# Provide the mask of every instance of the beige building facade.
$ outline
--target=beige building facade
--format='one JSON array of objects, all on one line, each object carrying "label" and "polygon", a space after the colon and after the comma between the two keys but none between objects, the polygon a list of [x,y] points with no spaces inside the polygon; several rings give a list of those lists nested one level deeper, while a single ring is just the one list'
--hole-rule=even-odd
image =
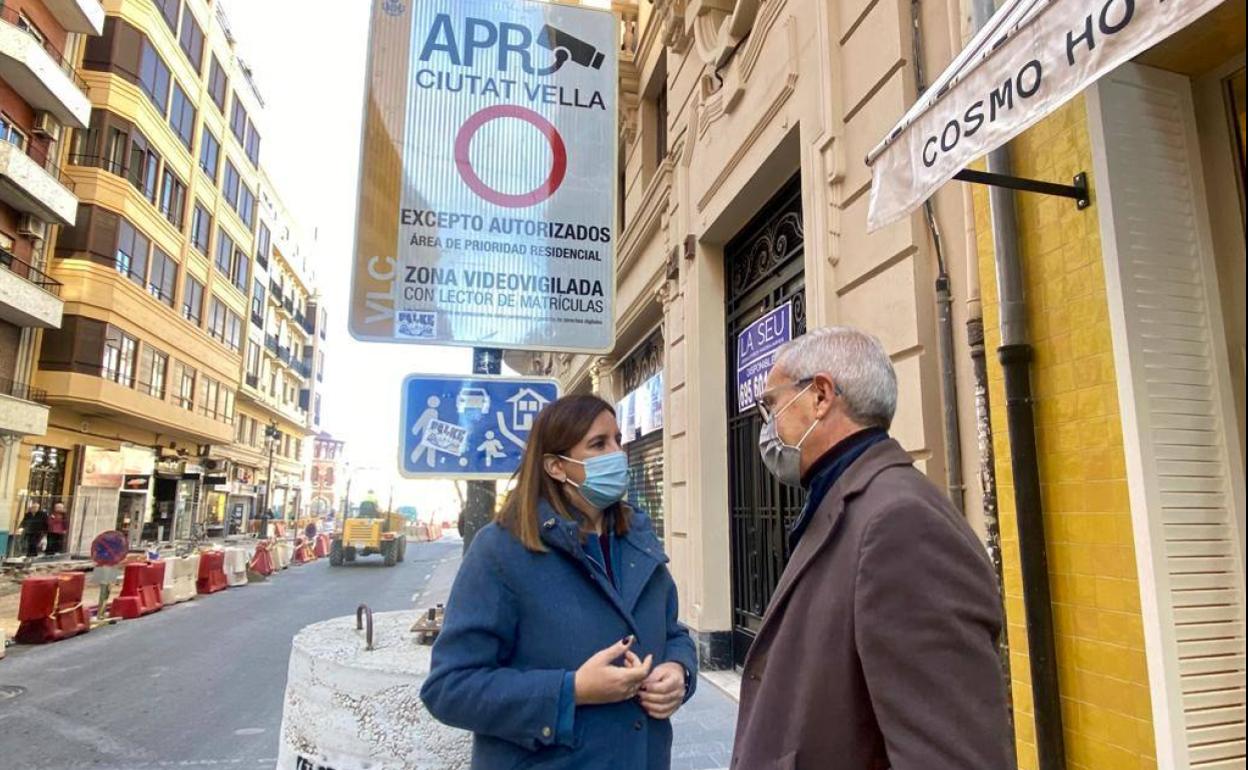
[{"label": "beige building facade", "polygon": [[[855,324],[879,336],[894,359],[901,387],[894,434],[935,481],[945,484],[949,456],[977,457],[971,361],[965,330],[967,303],[977,289],[968,279],[967,249],[973,246],[968,194],[953,185],[939,195],[931,223],[921,213],[869,236],[865,216],[870,177],[862,158],[916,96],[912,3],[796,1],[660,0],[612,4],[621,21],[620,231],[616,267],[616,347],[609,356],[508,354],[510,364],[524,372],[556,375],[569,392],[596,392],[613,402],[637,403],[635,392],[653,374],[661,374],[661,430],[625,429],[628,438],[661,434],[661,450],[634,459],[634,482],[654,491],[641,497],[662,511],[662,527],[682,601],[682,618],[697,634],[706,666],[720,668],[740,664],[785,562],[787,522],[801,509],[799,495],[767,478],[757,455],[758,417],[738,393],[738,342],[748,326],[773,310],[788,315],[792,334],[828,324]],[[935,284],[940,273],[934,232],[951,282],[956,391],[946,395],[963,429],[946,441]],[[937,70],[960,47],[964,32],[958,8],[941,3],[921,5],[917,44],[930,70]],[[968,461],[949,484],[975,525],[985,530],[976,462]]]}]

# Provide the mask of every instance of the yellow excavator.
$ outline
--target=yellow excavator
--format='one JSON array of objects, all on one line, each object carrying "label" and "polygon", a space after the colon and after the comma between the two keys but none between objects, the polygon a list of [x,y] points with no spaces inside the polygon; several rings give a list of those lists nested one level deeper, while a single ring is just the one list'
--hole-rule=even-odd
[{"label": "yellow excavator", "polygon": [[386,566],[393,566],[405,558],[406,541],[404,516],[394,513],[382,512],[371,494],[360,505],[357,514],[346,518],[332,540],[329,558],[331,566],[338,566],[355,561],[357,557],[378,554],[382,555]]}]

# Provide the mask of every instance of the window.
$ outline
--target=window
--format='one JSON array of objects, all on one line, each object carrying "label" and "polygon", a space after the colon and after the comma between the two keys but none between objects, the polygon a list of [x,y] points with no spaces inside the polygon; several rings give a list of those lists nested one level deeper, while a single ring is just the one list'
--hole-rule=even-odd
[{"label": "window", "polygon": [[188,275],[184,286],[182,312],[183,317],[197,326],[201,323],[202,319],[204,292],[204,285],[193,277]]},{"label": "window", "polygon": [[137,348],[137,342],[135,338],[125,333],[118,328],[110,325],[106,330],[105,335],[102,366],[102,377],[127,387],[133,387]]},{"label": "window", "polygon": [[233,98],[233,106],[231,116],[231,130],[241,146],[245,143],[248,123],[248,118],[247,113],[240,100],[236,91]]},{"label": "window", "polygon": [[148,238],[140,232],[126,219],[120,217],[118,227],[118,242],[116,252],[116,270],[141,287],[145,287],[149,249],[150,243]]},{"label": "window", "polygon": [[215,339],[224,342],[226,335],[226,315],[228,310],[220,300],[213,296],[210,306],[208,322],[208,333]]},{"label": "window", "polygon": [[179,41],[182,49],[198,74],[202,69],[204,42],[204,33],[197,23],[192,14],[188,8],[182,17]]},{"label": "window", "polygon": [[238,171],[231,161],[227,159],[225,165],[223,184],[222,188],[226,199],[235,210],[238,211],[238,200],[239,190],[241,186],[241,179]]},{"label": "window", "polygon": [[171,380],[176,389],[174,398],[175,404],[184,409],[189,410],[193,409],[193,403],[197,371],[194,368],[182,362],[174,360]]},{"label": "window", "polygon": [[250,260],[241,248],[235,248],[234,259],[232,274],[232,281],[236,288],[245,293],[247,289],[248,282],[250,278]]},{"label": "window", "polygon": [[9,116],[5,114],[0,114],[0,141],[6,141],[20,148],[24,148],[26,144],[26,135],[20,130]]},{"label": "window", "polygon": [[201,168],[211,179],[214,185],[216,184],[220,163],[220,142],[212,132],[205,125],[201,130],[201,149],[199,159],[199,164]]},{"label": "window", "polygon": [[211,59],[208,89],[210,96],[220,111],[224,114],[228,85],[225,71],[218,59],[214,54]]},{"label": "window", "polygon": [[169,123],[184,145],[189,151],[193,143],[196,112],[194,105],[179,84],[175,81],[172,85],[172,99],[169,114]]},{"label": "window", "polygon": [[163,117],[166,113],[169,97],[170,81],[170,71],[149,40],[143,39],[140,57],[139,84]]},{"label": "window", "polygon": [[256,202],[254,194],[247,186],[241,185],[240,189],[238,202],[235,209],[249,229],[253,227]]},{"label": "window", "polygon": [[178,22],[181,0],[154,0],[154,1],[170,30],[176,34],[178,29]]},{"label": "window", "polygon": [[256,261],[262,267],[267,269],[268,263],[268,258],[271,247],[271,234],[269,228],[262,221],[258,228],[256,246]]},{"label": "window", "polygon": [[156,204],[159,173],[161,158],[151,146],[144,135],[135,130],[131,139],[130,156],[130,162],[127,171],[127,178],[135,188],[141,192],[151,203]]},{"label": "window", "polygon": [[233,351],[238,352],[241,350],[243,334],[243,327],[242,320],[237,314],[227,310],[225,344]]},{"label": "window", "polygon": [[42,45],[46,45],[46,39],[44,35],[25,13],[19,13],[16,26],[25,32]]},{"label": "window", "polygon": [[167,355],[146,344],[142,348],[139,367],[140,389],[154,397],[163,400],[165,396],[167,371],[169,359]]},{"label": "window", "polygon": [[[108,130],[108,138],[104,150],[104,160],[103,167],[111,173],[118,175],[124,175],[126,170],[126,162],[130,146],[130,138],[128,133],[118,128],[110,126]],[[99,112],[93,109],[93,115]],[[77,133],[81,136],[82,132]]]},{"label": "window", "polygon": [[[261,351],[261,346],[253,342],[248,345],[246,372],[249,377],[258,378],[260,373]],[[250,383],[254,388],[254,383]]]},{"label": "window", "polygon": [[177,263],[167,254],[157,246],[153,246],[153,251],[151,273],[148,285],[149,292],[155,297],[170,307],[174,307],[174,295],[176,284],[178,268]]},{"label": "window", "polygon": [[259,156],[261,139],[253,124],[248,126],[245,148],[247,156],[254,166],[259,166]]},{"label": "window", "polygon": [[224,277],[229,278],[232,274],[232,261],[235,249],[235,244],[232,238],[227,234],[223,228],[218,228],[218,237],[215,262],[216,268]]},{"label": "window", "polygon": [[184,222],[186,199],[186,187],[166,164],[162,177],[162,187],[159,207],[161,212],[170,223],[181,231]]},{"label": "window", "polygon": [[218,299],[214,297],[210,307],[208,330],[211,336],[224,344],[232,350],[240,351],[242,342],[242,323],[241,318],[230,310]]},{"label": "window", "polygon": [[251,314],[252,322],[258,327],[263,328],[263,323],[265,310],[266,288],[261,280],[255,279],[253,283],[253,292],[251,306]]},{"label": "window", "polygon": [[212,217],[200,202],[196,201],[194,209],[191,232],[192,245],[202,254],[207,255],[209,250],[210,237],[212,226]]}]

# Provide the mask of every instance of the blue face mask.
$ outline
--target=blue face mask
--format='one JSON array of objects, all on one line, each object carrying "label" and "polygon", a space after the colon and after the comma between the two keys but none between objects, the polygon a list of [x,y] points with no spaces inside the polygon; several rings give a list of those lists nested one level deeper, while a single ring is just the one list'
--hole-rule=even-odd
[{"label": "blue face mask", "polygon": [[623,500],[627,492],[629,473],[627,456],[622,450],[607,454],[596,456],[583,461],[560,455],[563,460],[583,465],[586,471],[586,477],[583,483],[578,484],[570,479],[565,480],[578,490],[585,500],[600,511]]}]

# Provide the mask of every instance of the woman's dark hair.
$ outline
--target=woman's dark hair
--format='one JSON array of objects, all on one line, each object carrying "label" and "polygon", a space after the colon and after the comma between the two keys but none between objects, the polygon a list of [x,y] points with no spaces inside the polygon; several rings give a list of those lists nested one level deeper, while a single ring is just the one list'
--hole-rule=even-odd
[{"label": "woman's dark hair", "polygon": [[[530,551],[542,552],[547,550],[541,540],[540,501],[545,499],[562,518],[569,519],[580,518],[565,489],[565,485],[546,474],[544,459],[550,455],[565,455],[587,435],[595,420],[604,412],[616,413],[611,404],[596,396],[573,395],[561,398],[547,406],[540,412],[531,431],[521,464],[514,477],[515,484],[496,518],[499,525],[509,531]],[[616,535],[627,534],[629,519],[625,508],[614,515]]]}]

